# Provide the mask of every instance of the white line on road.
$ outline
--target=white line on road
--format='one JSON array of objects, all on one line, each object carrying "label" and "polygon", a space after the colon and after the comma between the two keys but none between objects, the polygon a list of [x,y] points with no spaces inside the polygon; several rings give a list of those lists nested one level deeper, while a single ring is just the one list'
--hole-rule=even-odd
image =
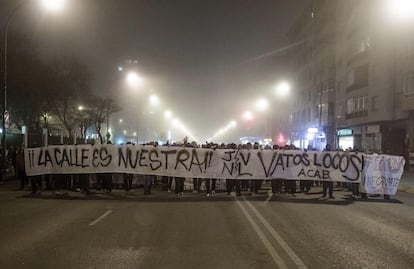
[{"label": "white line on road", "polygon": [[252,216],[249,213],[244,207],[238,199],[237,203],[248,220],[256,232],[268,251],[279,268],[288,268],[284,261],[283,260],[277,253],[270,242],[266,237],[262,231],[260,229],[258,225],[254,220]]},{"label": "white line on road", "polygon": [[103,215],[102,215],[92,222],[88,224],[90,225],[88,226],[93,226],[104,218],[113,211],[111,210],[106,211]]},{"label": "white line on road", "polygon": [[245,200],[250,209],[251,209],[256,216],[261,222],[268,230],[273,237],[286,252],[299,268],[303,269],[307,269],[307,267],[302,261],[288,245],[283,239],[273,228],[269,223],[258,211],[249,201]]}]

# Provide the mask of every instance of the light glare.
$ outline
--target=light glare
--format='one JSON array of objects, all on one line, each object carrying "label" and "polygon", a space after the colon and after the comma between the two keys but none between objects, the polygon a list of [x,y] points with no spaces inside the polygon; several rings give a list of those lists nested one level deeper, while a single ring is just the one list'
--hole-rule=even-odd
[{"label": "light glare", "polygon": [[170,119],[172,116],[172,112],[168,110],[164,112],[164,116],[166,119]]},{"label": "light glare", "polygon": [[248,121],[252,120],[253,119],[253,115],[251,111],[245,111],[243,115],[243,118]]},{"label": "light glare", "polygon": [[291,88],[289,83],[285,82],[282,82],[278,84],[276,88],[276,92],[280,97],[284,97],[288,95],[290,91],[290,87]]},{"label": "light glare", "polygon": [[157,105],[159,104],[159,100],[158,96],[157,96],[153,94],[149,97],[150,104],[153,105]]},{"label": "light glare", "polygon": [[128,85],[132,87],[138,87],[142,85],[143,84],[143,80],[142,79],[138,74],[134,72],[130,72],[129,74],[128,72],[127,79],[126,77]]},{"label": "light glare", "polygon": [[259,99],[258,99],[255,105],[255,108],[260,111],[264,111],[267,110],[268,106],[268,101],[266,99],[262,98],[261,98]]},{"label": "light glare", "polygon": [[42,4],[45,9],[52,12],[59,12],[64,9],[65,4],[65,0],[42,0]]},{"label": "light glare", "polygon": [[387,0],[387,4],[386,7],[389,14],[393,19],[397,19],[401,21],[412,20],[413,20],[414,16],[414,1],[410,0]]}]

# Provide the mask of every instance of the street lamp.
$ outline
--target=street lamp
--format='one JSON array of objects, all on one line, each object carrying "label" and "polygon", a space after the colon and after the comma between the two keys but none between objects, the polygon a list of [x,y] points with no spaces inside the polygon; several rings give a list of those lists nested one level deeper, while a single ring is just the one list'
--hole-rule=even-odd
[{"label": "street lamp", "polygon": [[164,112],[164,116],[166,119],[170,119],[172,116],[172,112],[169,110],[168,110]]},{"label": "street lamp", "polygon": [[237,122],[233,120],[229,123],[228,127],[229,126],[231,128],[233,128],[237,126]]},{"label": "street lamp", "polygon": [[251,111],[245,111],[243,114],[243,118],[247,121],[249,121],[253,120],[253,115]]},{"label": "street lamp", "polygon": [[255,108],[259,111],[265,111],[267,110],[269,105],[268,100],[264,98],[261,98],[257,100],[255,104]]},{"label": "street lamp", "polygon": [[[125,78],[127,86],[132,89],[136,89],[140,87],[144,84],[144,81],[142,77],[137,73],[133,71],[129,71],[126,76]],[[136,135],[136,142],[137,144],[139,143],[138,139],[139,141],[140,116],[141,111],[138,111],[138,114],[136,118],[137,122],[137,126]],[[117,68],[119,71],[123,71],[124,70],[121,66]]]},{"label": "street lamp", "polygon": [[276,94],[280,97],[285,97],[290,93],[291,87],[289,83],[284,81],[277,84],[275,90]]},{"label": "street lamp", "polygon": [[64,9],[65,3],[67,1],[63,0],[42,0],[41,3],[44,9],[54,12],[59,12]]},{"label": "street lamp", "polygon": [[50,119],[50,115],[48,113],[44,113],[42,116],[44,122],[43,133],[43,146],[48,146],[48,133],[49,135],[48,128],[48,119]]},{"label": "street lamp", "polygon": [[[7,60],[8,52],[8,30],[14,16],[25,4],[29,3],[29,1],[21,1],[11,12],[6,22],[4,33],[4,87],[3,98],[4,96],[3,105],[3,120],[2,127],[3,131],[2,136],[2,148],[3,168],[6,164],[6,155],[5,157],[6,149],[6,127],[7,101],[7,74],[8,68],[7,70],[8,64]],[[46,10],[49,10],[55,12],[60,10],[63,8],[65,0],[42,0],[43,6]]]},{"label": "street lamp", "polygon": [[[82,139],[83,137],[85,145],[87,143],[86,130],[87,129],[85,117],[85,107],[81,105],[79,105],[78,108],[79,113],[81,122],[80,128],[81,130],[81,137]],[[75,135],[75,140],[76,138],[76,133]]]},{"label": "street lamp", "polygon": [[396,20],[401,21],[414,20],[414,15],[413,17],[414,11],[414,1],[410,0],[387,0],[387,6],[386,4],[387,13],[391,16],[393,20],[398,19]]},{"label": "street lamp", "polygon": [[150,105],[154,106],[158,105],[160,101],[159,100],[158,96],[154,94],[150,95],[149,99]]},{"label": "street lamp", "polygon": [[132,71],[127,74],[126,79],[128,86],[132,87],[133,88],[137,88],[143,85],[143,80],[141,76],[135,72],[132,72]]},{"label": "street lamp", "polygon": [[269,108],[269,104],[268,100],[264,98],[261,98],[256,101],[255,106],[256,110],[263,112],[264,112],[265,116],[265,136],[269,137],[270,135],[270,120],[269,116],[270,114],[268,108]]}]

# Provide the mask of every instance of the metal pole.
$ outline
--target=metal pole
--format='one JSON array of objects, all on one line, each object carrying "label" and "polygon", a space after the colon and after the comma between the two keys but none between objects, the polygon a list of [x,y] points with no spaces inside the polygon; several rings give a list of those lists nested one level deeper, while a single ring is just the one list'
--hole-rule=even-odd
[{"label": "metal pole", "polygon": [[106,128],[107,132],[106,137],[106,143],[108,143],[110,139],[111,135],[109,131],[109,107],[107,107],[106,116]]},{"label": "metal pole", "polygon": [[136,139],[136,143],[138,146],[139,142],[139,119],[140,113],[138,113],[137,118],[137,126]]}]

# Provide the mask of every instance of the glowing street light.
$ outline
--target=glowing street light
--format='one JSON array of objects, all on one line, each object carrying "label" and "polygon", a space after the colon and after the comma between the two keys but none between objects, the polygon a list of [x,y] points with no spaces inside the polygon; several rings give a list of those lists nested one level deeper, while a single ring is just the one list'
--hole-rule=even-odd
[{"label": "glowing street light", "polygon": [[396,19],[400,21],[414,20],[414,1],[410,0],[387,0],[386,5],[387,13],[391,16],[393,20]]},{"label": "glowing street light", "polygon": [[210,141],[216,139],[216,138],[225,134],[231,130],[231,129],[236,127],[237,126],[237,122],[233,120],[225,127],[220,129],[211,137],[207,139],[206,140],[206,141]]},{"label": "glowing street light", "polygon": [[181,124],[179,120],[180,119],[174,118],[172,122],[173,125],[177,127],[181,125]]},{"label": "glowing street light", "polygon": [[251,111],[245,111],[243,114],[243,118],[248,121],[254,120],[253,119],[253,115]]},{"label": "glowing street light", "polygon": [[255,104],[255,108],[259,111],[264,111],[268,109],[269,104],[267,100],[268,99],[262,98],[261,98],[257,100]]},{"label": "glowing street light", "polygon": [[173,126],[176,128],[180,129],[180,131],[184,133],[184,134],[192,140],[196,141],[197,142],[198,140],[192,133],[178,118],[174,118],[172,121]]},{"label": "glowing street light", "polygon": [[169,110],[168,110],[164,112],[164,116],[166,119],[170,119],[172,116],[172,112]]},{"label": "glowing street light", "polygon": [[43,7],[47,10],[54,12],[59,12],[63,10],[65,6],[66,2],[65,0],[42,0],[41,3]]},{"label": "glowing street light", "polygon": [[143,81],[142,77],[137,74],[138,73],[133,72],[129,72],[126,77],[127,84],[131,87],[135,88],[139,87],[143,85]]},{"label": "glowing street light", "polygon": [[155,106],[159,104],[160,101],[159,100],[158,96],[154,94],[153,94],[151,95],[150,95],[149,99],[150,105],[151,105]]},{"label": "glowing street light", "polygon": [[276,90],[276,94],[281,97],[285,97],[286,96],[290,93],[291,87],[289,83],[284,81],[285,82],[282,82],[278,83],[275,89]]}]

